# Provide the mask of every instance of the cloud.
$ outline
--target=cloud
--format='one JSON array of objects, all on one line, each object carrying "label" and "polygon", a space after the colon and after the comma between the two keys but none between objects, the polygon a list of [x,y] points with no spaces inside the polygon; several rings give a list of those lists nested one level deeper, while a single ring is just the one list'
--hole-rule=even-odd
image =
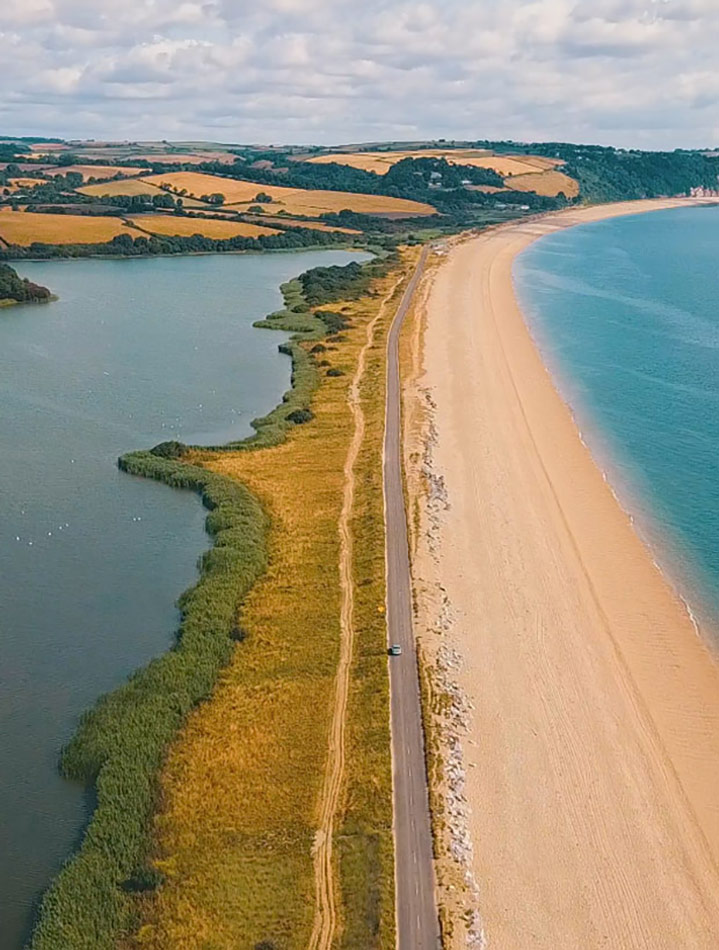
[{"label": "cloud", "polygon": [[0,10],[3,68],[0,74],[0,129],[3,133],[146,139],[179,138],[334,144],[347,141],[429,137],[591,141],[649,147],[716,145],[718,97],[716,37],[719,33],[719,3],[708,0],[362,0],[148,0],[5,0]]}]

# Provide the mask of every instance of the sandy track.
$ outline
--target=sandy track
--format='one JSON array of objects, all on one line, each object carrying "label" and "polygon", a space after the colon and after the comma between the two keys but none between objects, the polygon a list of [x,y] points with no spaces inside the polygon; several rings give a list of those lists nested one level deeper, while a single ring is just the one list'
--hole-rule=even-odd
[{"label": "sandy track", "polygon": [[421,605],[426,628],[435,625],[433,594],[440,585],[454,623],[442,638],[463,657],[458,682],[474,708],[468,733],[462,742],[473,851],[471,866],[479,887],[479,907],[488,947],[506,950],[717,948],[719,939],[719,670],[679,601],[655,566],[594,464],[531,341],[513,293],[510,268],[516,253],[544,232],[587,220],[659,207],[656,202],[570,212],[498,230],[455,247],[438,270],[428,296],[424,385],[435,402],[433,466],[444,478],[450,508],[442,513],[434,557],[424,541],[414,565],[417,587],[430,592]]},{"label": "sandy track", "polygon": [[344,467],[344,483],[343,502],[338,526],[340,535],[341,637],[326,768],[319,808],[319,822],[313,850],[316,901],[313,928],[308,946],[310,950],[330,950],[337,927],[337,915],[333,861],[333,840],[334,826],[341,795],[345,760],[345,726],[355,634],[354,622],[353,541],[351,526],[355,488],[355,466],[365,433],[365,417],[361,405],[360,388],[365,368],[367,351],[373,345],[376,327],[402,278],[400,278],[384,299],[376,315],[367,325],[366,335],[347,397],[353,421],[353,433]]}]

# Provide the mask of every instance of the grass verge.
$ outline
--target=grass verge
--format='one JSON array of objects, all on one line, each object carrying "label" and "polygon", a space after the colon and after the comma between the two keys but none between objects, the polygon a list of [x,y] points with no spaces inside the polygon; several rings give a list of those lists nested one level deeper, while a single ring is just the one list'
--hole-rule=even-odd
[{"label": "grass verge", "polygon": [[[248,636],[222,674],[211,701],[194,711],[171,750],[161,778],[161,806],[154,829],[155,866],[167,876],[166,884],[144,901],[144,922],[135,944],[155,950],[223,950],[258,946],[297,950],[307,945],[313,919],[314,897],[311,851],[317,820],[317,806],[324,769],[340,634],[339,539],[337,525],[342,503],[343,467],[351,436],[347,391],[368,324],[397,277],[376,279],[372,295],[338,306],[346,321],[343,344],[330,344],[315,357],[322,381],[312,401],[313,422],[293,428],[285,441],[261,450],[201,454],[196,459],[216,472],[244,482],[272,515],[269,569],[245,601],[241,623]],[[384,618],[378,609],[384,600],[384,551],[380,456],[384,397],[384,335],[380,334],[370,354],[361,394],[369,426],[356,468],[357,490],[354,518],[357,640],[348,717],[348,769],[335,849],[342,921],[339,946],[364,950],[394,946],[392,819],[387,669]],[[343,376],[327,375],[333,367],[345,371]]]}]

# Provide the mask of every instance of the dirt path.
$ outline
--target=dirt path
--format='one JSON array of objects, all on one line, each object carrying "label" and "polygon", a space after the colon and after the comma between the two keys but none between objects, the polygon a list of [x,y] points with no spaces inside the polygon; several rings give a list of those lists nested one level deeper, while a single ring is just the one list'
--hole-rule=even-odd
[{"label": "dirt path", "polygon": [[377,313],[367,326],[365,343],[360,351],[356,370],[349,390],[348,399],[353,425],[353,433],[344,467],[344,485],[343,502],[338,525],[340,537],[341,639],[326,770],[320,801],[319,822],[313,849],[316,903],[313,929],[308,946],[309,950],[330,950],[337,927],[337,914],[333,865],[333,842],[334,826],[342,788],[345,759],[345,725],[355,633],[354,624],[353,539],[350,526],[353,511],[355,488],[355,466],[365,431],[365,417],[361,405],[360,388],[365,369],[367,351],[373,345],[376,328],[403,277],[399,278],[384,299]]}]

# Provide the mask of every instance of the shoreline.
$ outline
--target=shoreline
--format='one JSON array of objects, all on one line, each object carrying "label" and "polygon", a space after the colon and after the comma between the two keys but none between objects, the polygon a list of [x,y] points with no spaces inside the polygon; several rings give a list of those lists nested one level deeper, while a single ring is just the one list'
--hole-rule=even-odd
[{"label": "shoreline", "polygon": [[424,445],[429,458],[427,479],[442,486],[423,515],[414,564],[422,644],[437,692],[456,692],[450,716],[430,712],[430,734],[436,730],[450,769],[442,777],[445,830],[440,830],[440,878],[448,889],[461,880],[473,933],[453,936],[449,945],[554,948],[583,946],[708,947],[719,923],[719,810],[712,796],[719,770],[719,669],[708,644],[697,636],[685,603],[668,583],[592,455],[540,355],[515,295],[511,266],[517,254],[539,237],[558,229],[615,216],[700,204],[670,199],[574,209],[507,226],[454,244],[425,289],[424,370],[415,392],[427,404]]},{"label": "shoreline", "polygon": [[[175,643],[135,671],[129,678],[99,695],[83,715],[60,755],[59,770],[67,780],[81,783],[94,798],[75,848],[38,898],[29,923],[27,944],[33,950],[55,950],[66,945],[68,934],[94,933],[98,939],[116,940],[134,927],[136,894],[153,892],[164,879],[151,862],[153,820],[157,813],[156,791],[165,758],[191,713],[210,698],[244,634],[238,620],[242,606],[267,569],[272,516],[260,498],[242,481],[204,464],[213,457],[244,451],[252,452],[287,443],[289,432],[299,424],[286,419],[293,410],[308,409],[322,378],[312,356],[302,344],[324,339],[332,333],[312,311],[326,307],[326,302],[301,315],[287,310],[288,298],[283,288],[300,278],[302,272],[280,286],[285,307],[282,318],[269,323],[268,316],[252,325],[259,329],[281,330],[291,335],[279,349],[291,358],[290,384],[273,409],[251,423],[251,433],[221,446],[190,446],[172,441],[126,453],[117,459],[118,469],[132,476],[152,479],[173,488],[198,494],[207,510],[205,528],[210,544],[199,556],[197,580],[178,597],[181,615]],[[82,898],[90,886],[97,901],[89,904]],[[362,264],[372,265],[378,259],[374,255]]]},{"label": "shoreline", "polygon": [[[688,568],[681,562],[693,562],[687,538],[680,534],[673,535],[661,527],[656,511],[657,499],[653,498],[649,486],[639,484],[643,476],[637,477],[636,465],[632,459],[618,452],[587,404],[572,393],[572,382],[552,350],[550,335],[545,336],[531,315],[529,306],[524,306],[515,276],[515,263],[540,235],[517,251],[512,267],[512,287],[530,337],[559,397],[569,410],[579,438],[587,449],[613,497],[631,523],[634,531],[677,598],[682,602],[695,630],[719,661],[719,614],[711,605],[712,593],[707,588],[709,580],[696,562]],[[718,199],[691,199],[678,207],[719,207]],[[622,466],[631,470],[628,476],[621,475]],[[672,210],[673,206],[647,210]],[[605,220],[616,215],[608,214],[599,220]]]}]

